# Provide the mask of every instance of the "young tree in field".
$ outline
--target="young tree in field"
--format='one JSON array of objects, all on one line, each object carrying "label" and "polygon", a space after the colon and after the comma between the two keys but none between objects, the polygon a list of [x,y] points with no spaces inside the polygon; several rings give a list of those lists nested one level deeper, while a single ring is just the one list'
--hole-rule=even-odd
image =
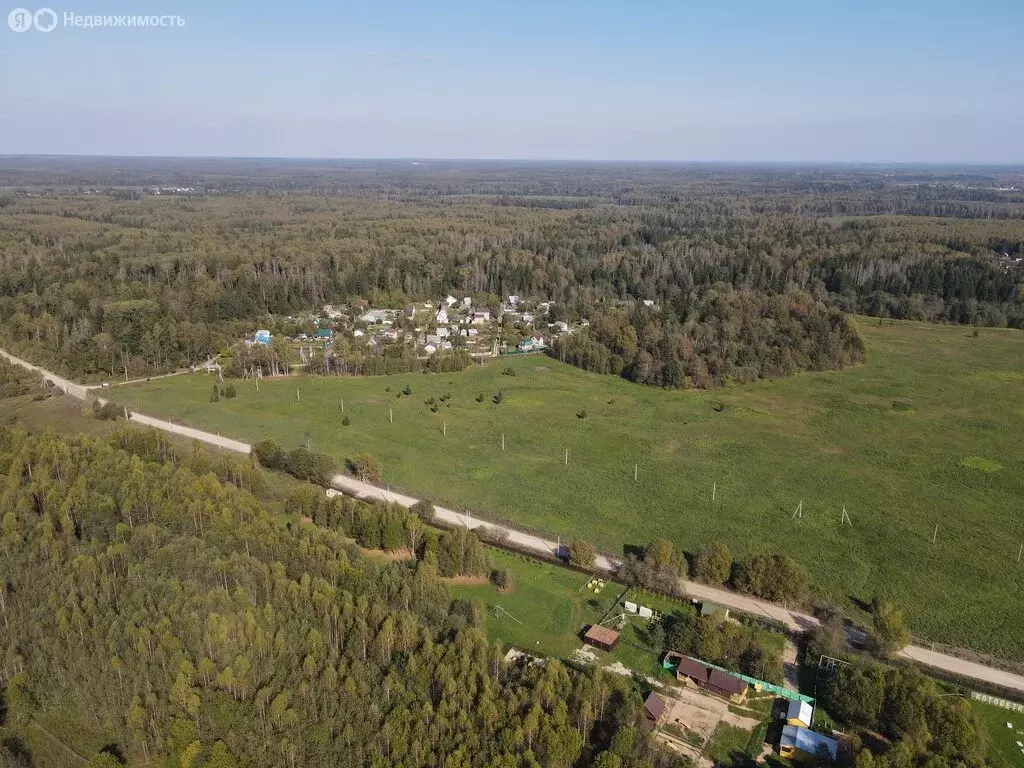
[{"label": "young tree in field", "polygon": [[596,555],[596,549],[593,544],[588,541],[580,539],[576,539],[569,546],[569,563],[580,568],[589,569],[594,566]]},{"label": "young tree in field", "polygon": [[716,541],[701,550],[697,555],[694,571],[694,577],[699,581],[710,584],[721,585],[728,581],[731,572],[733,561],[731,551],[724,543]]}]

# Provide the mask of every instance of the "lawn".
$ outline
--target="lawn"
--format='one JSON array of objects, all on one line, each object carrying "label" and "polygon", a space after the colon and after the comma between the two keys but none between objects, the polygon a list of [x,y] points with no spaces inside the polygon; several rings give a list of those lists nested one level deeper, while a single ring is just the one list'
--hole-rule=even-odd
[{"label": "lawn", "polygon": [[453,597],[480,600],[485,606],[489,638],[493,641],[517,647],[529,653],[566,659],[583,644],[580,638],[581,630],[587,625],[598,622],[624,589],[617,584],[608,584],[598,595],[586,589],[588,576],[551,564],[546,564],[500,550],[491,550],[493,568],[505,568],[514,576],[511,588],[500,590],[488,583],[476,585],[454,584],[451,588]]},{"label": "lawn", "polygon": [[[542,531],[587,538],[615,554],[664,534],[689,552],[714,539],[726,540],[737,555],[758,550],[789,552],[807,566],[819,591],[847,606],[884,594],[906,609],[913,630],[920,638],[969,646],[1009,658],[1024,659],[1024,613],[1009,610],[1024,588],[1024,563],[1015,563],[1024,532],[1019,510],[1024,493],[1024,332],[967,328],[860,320],[856,322],[867,348],[867,363],[845,371],[803,375],[710,392],[663,391],[571,368],[546,357],[526,356],[500,360],[456,374],[340,379],[293,378],[238,385],[239,398],[210,403],[211,377],[183,376],[116,388],[111,394],[139,410],[251,441],[272,437],[291,449],[310,436],[312,448],[344,459],[362,450],[380,457],[390,487]],[[452,393],[435,413],[424,401]],[[342,427],[341,402],[352,424]],[[853,525],[840,524],[844,505]],[[803,519],[792,518],[802,500]]]},{"label": "lawn", "polygon": [[[987,756],[994,768],[1014,768],[1024,764],[1024,750],[1016,742],[1024,743],[1024,715],[989,704],[972,700],[972,708],[984,726],[988,734]],[[1007,722],[1012,723],[1013,729],[1005,727]]]}]

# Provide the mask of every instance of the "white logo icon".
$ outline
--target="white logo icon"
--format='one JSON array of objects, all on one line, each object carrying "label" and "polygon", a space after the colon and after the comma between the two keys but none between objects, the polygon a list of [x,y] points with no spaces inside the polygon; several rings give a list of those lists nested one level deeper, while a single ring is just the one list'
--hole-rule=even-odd
[{"label": "white logo icon", "polygon": [[11,29],[16,32],[24,32],[30,30],[33,25],[33,15],[31,11],[23,8],[16,8],[11,10],[8,16],[8,24]]},{"label": "white logo icon", "polygon": [[23,8],[15,8],[8,13],[8,25],[15,32],[26,32],[34,28],[42,32],[51,32],[58,26],[58,18],[56,12],[49,8],[43,8],[33,12]]},{"label": "white logo icon", "polygon": [[58,23],[57,15],[51,8],[42,8],[33,14],[33,22],[36,29],[42,32],[49,32],[54,30]]}]

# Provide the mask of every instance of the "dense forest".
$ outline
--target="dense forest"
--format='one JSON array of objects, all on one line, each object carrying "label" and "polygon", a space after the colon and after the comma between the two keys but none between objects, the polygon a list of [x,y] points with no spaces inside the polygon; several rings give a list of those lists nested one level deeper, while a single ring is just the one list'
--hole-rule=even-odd
[{"label": "dense forest", "polygon": [[[452,600],[437,572],[459,570],[443,552],[425,543],[413,564],[372,565],[334,527],[386,545],[390,519],[403,540],[407,521],[351,501],[321,505],[302,493],[288,504],[313,505],[318,524],[295,524],[269,511],[252,492],[262,493],[262,472],[243,458],[176,455],[159,435],[125,432],[110,442],[83,436],[72,440],[5,430],[0,432],[0,670],[4,693],[2,730],[11,735],[54,712],[109,741],[108,757],[95,763],[190,766],[475,766],[668,765],[637,726],[641,703],[629,680],[591,670],[577,673],[557,663],[509,666],[483,636],[479,606]],[[16,737],[0,746],[0,765],[30,765]]]},{"label": "dense forest", "polygon": [[[383,307],[463,291],[497,305],[506,294],[555,303],[566,318],[589,318],[604,329],[567,344],[560,354],[585,366],[664,386],[702,385],[846,365],[859,357],[859,345],[836,312],[997,326],[1024,324],[1024,202],[1013,172],[982,168],[968,176],[939,169],[747,168],[704,166],[595,166],[447,164],[415,169],[395,163],[309,163],[214,161],[67,162],[61,170],[40,159],[8,160],[0,175],[0,342],[35,361],[81,377],[141,376],[200,361],[237,343],[267,318],[317,310],[322,304],[363,297]],[[655,301],[659,316],[611,339],[619,305]],[[188,184],[189,193],[156,195],[156,184]],[[366,372],[403,364],[373,361]]]}]

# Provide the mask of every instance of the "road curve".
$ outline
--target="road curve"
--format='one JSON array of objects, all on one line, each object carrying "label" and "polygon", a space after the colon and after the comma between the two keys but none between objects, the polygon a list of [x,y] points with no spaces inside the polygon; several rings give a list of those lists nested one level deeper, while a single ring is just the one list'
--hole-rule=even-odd
[{"label": "road curve", "polygon": [[[820,624],[814,616],[724,589],[682,579],[681,584],[687,595],[700,600],[708,600],[738,611],[768,618],[782,623],[791,631],[800,632],[809,630]],[[967,680],[974,680],[1024,694],[1024,676],[912,645],[899,652],[901,657]],[[467,512],[461,513],[442,507],[435,507],[436,517],[449,524],[464,526],[469,529],[483,529],[507,535],[509,541],[519,547],[549,556],[566,554],[566,545],[501,525],[484,521]],[[138,413],[131,413],[131,421],[202,442],[217,447],[245,454],[251,453],[251,446],[247,443]],[[415,498],[367,483],[343,474],[337,474],[331,480],[332,488],[358,498],[395,503],[408,508],[418,502]],[[95,387],[77,384],[14,356],[0,348],[0,355],[12,363],[37,372],[68,395],[84,400]],[[595,568],[611,572],[617,571],[622,561],[600,553],[595,560]]]}]

